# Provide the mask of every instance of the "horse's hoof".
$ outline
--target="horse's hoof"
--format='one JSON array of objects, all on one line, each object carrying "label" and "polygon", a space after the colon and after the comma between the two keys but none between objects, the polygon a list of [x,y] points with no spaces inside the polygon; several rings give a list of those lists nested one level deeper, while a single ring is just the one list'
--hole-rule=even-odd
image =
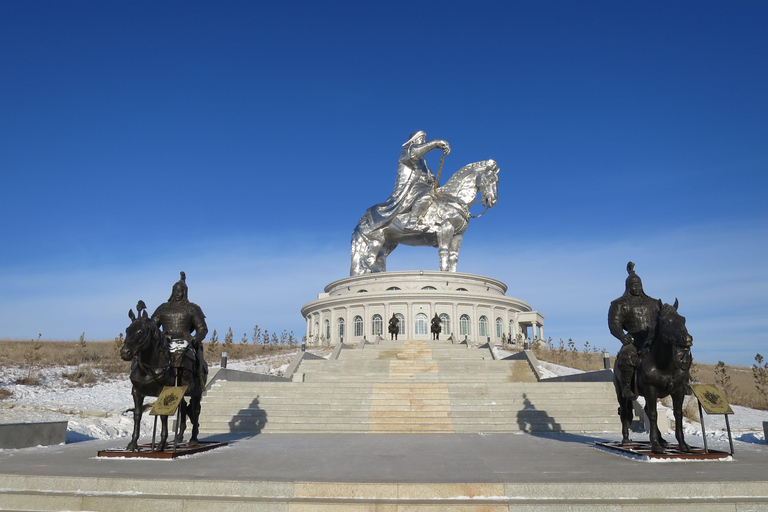
[{"label": "horse's hoof", "polygon": [[683,452],[688,453],[692,452],[692,451],[691,447],[684,442],[680,443],[679,444],[679,450]]},{"label": "horse's hoof", "polygon": [[631,440],[627,437],[626,437],[622,439],[621,444],[623,446],[625,446],[631,444]]},{"label": "horse's hoof", "polygon": [[187,446],[197,446],[199,445],[199,441],[196,439],[190,439],[190,440],[187,444]]},{"label": "horse's hoof", "polygon": [[664,439],[662,438],[660,439],[659,440],[659,444],[664,447],[668,446],[668,442]]},{"label": "horse's hoof", "polygon": [[651,451],[655,454],[664,454],[665,450],[663,446],[659,444],[652,444]]},{"label": "horse's hoof", "polygon": [[167,447],[167,443],[165,442],[161,442],[163,443],[158,443],[155,447],[154,451],[157,452],[164,452]]},{"label": "horse's hoof", "polygon": [[132,442],[128,444],[126,448],[126,451],[137,451],[137,443],[133,442]]}]

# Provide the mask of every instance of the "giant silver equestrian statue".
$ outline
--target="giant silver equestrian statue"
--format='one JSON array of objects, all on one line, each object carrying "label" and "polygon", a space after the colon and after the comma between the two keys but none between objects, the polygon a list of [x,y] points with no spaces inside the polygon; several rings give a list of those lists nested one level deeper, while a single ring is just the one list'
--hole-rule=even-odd
[{"label": "giant silver equestrian statue", "polygon": [[352,234],[350,275],[354,276],[374,272],[386,272],[386,258],[399,244],[437,247],[439,254],[439,270],[456,272],[459,248],[471,217],[470,206],[477,202],[476,197],[480,192],[482,205],[487,209],[495,205],[497,201],[498,167],[493,159],[469,164],[458,170],[443,187],[437,187],[437,179],[426,164],[425,155],[436,148],[442,150],[444,158],[450,151],[450,145],[444,140],[434,140],[427,142],[425,132],[419,131],[412,134],[400,153],[394,190],[387,200],[369,208],[360,219]]}]

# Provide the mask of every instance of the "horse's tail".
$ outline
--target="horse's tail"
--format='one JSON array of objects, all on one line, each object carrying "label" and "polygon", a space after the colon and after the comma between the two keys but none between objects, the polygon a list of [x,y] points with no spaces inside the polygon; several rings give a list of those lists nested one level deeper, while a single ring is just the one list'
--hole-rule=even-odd
[{"label": "horse's tail", "polygon": [[369,244],[366,236],[358,224],[353,231],[351,239],[351,245],[350,249],[351,257],[350,275],[352,276],[366,274],[366,263],[367,249]]}]

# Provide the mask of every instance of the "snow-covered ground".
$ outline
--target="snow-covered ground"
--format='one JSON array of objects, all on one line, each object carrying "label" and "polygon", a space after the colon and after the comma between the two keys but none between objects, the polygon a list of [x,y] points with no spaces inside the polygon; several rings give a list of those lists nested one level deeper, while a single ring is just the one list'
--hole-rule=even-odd
[{"label": "snow-covered ground", "polygon": [[[73,367],[51,367],[36,370],[42,384],[35,386],[16,384],[16,380],[27,375],[27,369],[15,367],[0,368],[0,388],[12,393],[10,397],[0,400],[0,423],[67,420],[68,424],[67,443],[93,439],[116,439],[130,436],[133,428],[131,386],[127,376],[89,386],[79,386],[62,376],[73,371]],[[765,440],[761,424],[768,419],[768,412],[733,405],[734,414],[729,419],[737,452],[741,449],[765,449]],[[282,375],[294,353],[290,353],[269,356],[247,361],[229,361],[228,368],[267,374]],[[709,447],[727,450],[728,443],[724,416],[704,416]],[[701,423],[685,421],[685,435],[690,444],[702,446]],[[545,362],[540,362],[540,369],[545,376],[568,375],[581,371]],[[145,413],[142,424],[142,436],[152,436],[152,417]],[[606,433],[609,437],[620,436],[618,421],[615,432]],[[645,439],[647,434],[636,433],[633,437],[637,439]],[[667,415],[672,419],[672,411],[667,409]],[[327,356],[328,350],[321,354]]]},{"label": "snow-covered ground", "polygon": [[[93,439],[114,439],[130,436],[133,430],[133,402],[130,382],[127,375],[90,386],[80,386],[62,376],[73,371],[75,367],[62,366],[35,369],[34,373],[42,384],[33,386],[18,384],[14,381],[27,376],[27,368],[11,367],[0,368],[0,388],[12,393],[10,397],[0,401],[0,423],[52,421],[68,421],[67,443]],[[246,361],[229,361],[227,368],[265,374],[282,375],[296,352],[268,356]],[[153,417],[145,413],[142,419],[142,437],[152,435]],[[150,403],[154,398],[147,398],[144,403]],[[219,366],[211,365],[211,371]]]}]

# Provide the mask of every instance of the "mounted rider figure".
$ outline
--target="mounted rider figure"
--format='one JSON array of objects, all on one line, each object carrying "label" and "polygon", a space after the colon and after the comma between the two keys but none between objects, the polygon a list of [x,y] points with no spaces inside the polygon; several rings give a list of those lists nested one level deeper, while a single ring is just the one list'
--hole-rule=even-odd
[{"label": "mounted rider figure", "polygon": [[398,214],[412,212],[411,218],[422,228],[426,227],[422,221],[423,215],[435,199],[434,192],[435,176],[429,168],[424,157],[427,153],[435,149],[441,149],[445,155],[450,154],[450,147],[447,141],[441,140],[433,140],[426,143],[426,133],[422,131],[413,132],[404,144],[398,160],[397,173],[394,190],[387,200],[368,209],[370,220],[365,227],[369,230],[379,229],[393,221]]},{"label": "mounted rider figure", "polygon": [[608,323],[611,334],[621,341],[623,345],[617,354],[617,365],[620,370],[621,391],[624,398],[633,400],[637,398],[636,386],[634,380],[636,370],[641,363],[643,355],[649,349],[654,337],[659,310],[659,301],[650,297],[644,293],[641,279],[634,271],[634,263],[630,261],[627,265],[628,276],[625,282],[625,294],[611,303],[608,315]]},{"label": "mounted rider figure", "polygon": [[185,272],[180,272],[180,280],[173,285],[172,293],[168,301],[157,308],[151,318],[162,331],[168,342],[173,366],[177,368],[182,366],[183,355],[189,345],[195,355],[197,373],[200,377],[204,387],[208,371],[208,367],[204,357],[203,343],[208,331],[204,314],[198,305],[188,300],[188,288],[185,281]]}]

